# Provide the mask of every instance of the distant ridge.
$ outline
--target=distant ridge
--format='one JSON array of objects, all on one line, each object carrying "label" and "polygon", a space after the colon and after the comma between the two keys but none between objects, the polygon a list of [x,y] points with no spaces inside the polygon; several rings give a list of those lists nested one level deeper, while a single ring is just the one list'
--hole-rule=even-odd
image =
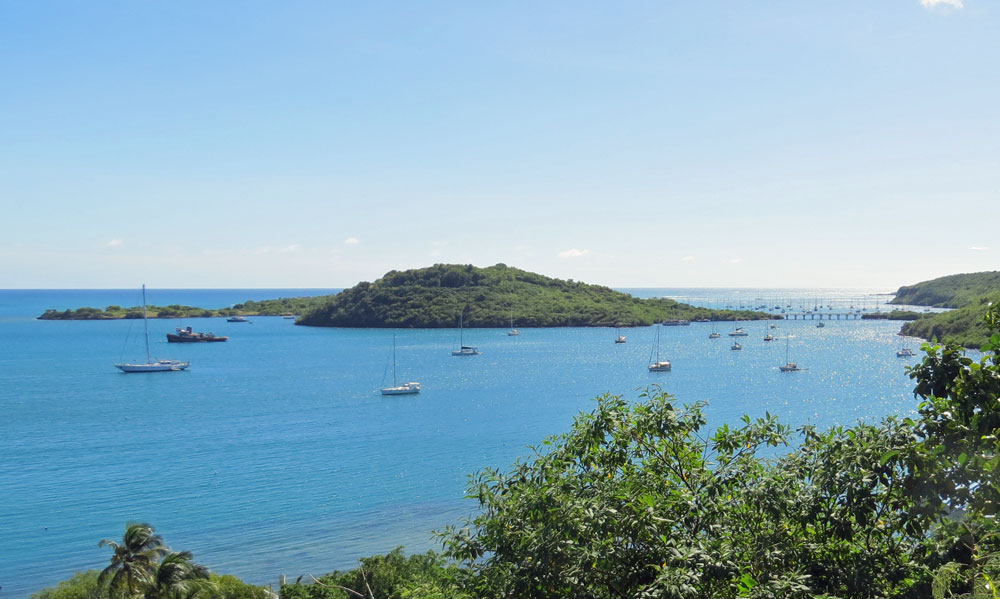
[{"label": "distant ridge", "polygon": [[296,324],[311,326],[346,327],[450,328],[458,326],[460,314],[465,327],[507,327],[512,317],[516,327],[623,326],[648,325],[668,319],[706,319],[727,320],[768,318],[763,312],[701,309],[669,299],[642,299],[602,286],[552,278],[501,264],[483,268],[470,265],[436,264],[429,267],[403,271],[390,271],[374,282],[362,282],[330,298],[328,302],[302,315]]}]

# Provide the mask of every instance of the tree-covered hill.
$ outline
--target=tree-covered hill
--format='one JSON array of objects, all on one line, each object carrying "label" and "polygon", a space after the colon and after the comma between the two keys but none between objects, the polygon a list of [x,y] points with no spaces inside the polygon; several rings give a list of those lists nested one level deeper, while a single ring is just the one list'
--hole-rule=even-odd
[{"label": "tree-covered hill", "polygon": [[750,320],[768,318],[766,314],[757,312],[713,310],[695,307],[666,299],[642,299],[602,286],[552,278],[500,264],[484,268],[467,265],[438,264],[430,267],[404,271],[391,271],[375,282],[363,282],[334,296],[325,304],[301,316],[297,324],[312,326],[357,327],[449,328],[458,326],[460,318],[465,327],[505,327],[513,320],[516,327],[579,326],[639,326],[670,319]]},{"label": "tree-covered hill", "polygon": [[891,303],[930,306],[954,309],[947,312],[922,315],[917,319],[904,325],[900,333],[929,340],[936,339],[972,348],[978,348],[988,340],[989,334],[983,318],[991,302],[1000,301],[1000,271],[984,272],[952,275],[901,287]]},{"label": "tree-covered hill", "polygon": [[982,296],[1000,293],[1000,271],[988,271],[990,272],[968,273],[945,276],[908,286],[900,287],[891,303],[946,308],[959,308],[977,303]]}]

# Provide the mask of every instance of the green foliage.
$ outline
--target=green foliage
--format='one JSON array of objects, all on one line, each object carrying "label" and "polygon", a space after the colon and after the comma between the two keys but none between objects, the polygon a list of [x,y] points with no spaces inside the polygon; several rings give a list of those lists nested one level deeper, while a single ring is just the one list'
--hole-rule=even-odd
[{"label": "green foliage", "polygon": [[922,315],[918,319],[903,326],[901,333],[929,340],[938,340],[976,349],[988,340],[990,330],[983,321],[990,303],[1000,300],[1000,271],[987,272],[953,275],[922,282],[912,286],[900,287],[892,303],[934,306],[955,309],[949,312]]},{"label": "green foliage", "polygon": [[385,555],[363,558],[359,568],[345,572],[336,571],[320,577],[311,583],[297,582],[281,586],[280,599],[346,599],[362,597],[368,599],[461,599],[470,597],[459,587],[463,574],[456,565],[447,563],[442,556],[431,552],[405,557],[401,547]]},{"label": "green foliage", "polygon": [[819,433],[806,428],[800,448],[781,458],[762,458],[761,450],[786,445],[791,431],[770,416],[705,435],[702,404],[675,407],[671,396],[656,390],[644,394],[644,403],[632,404],[617,396],[602,396],[593,413],[579,417],[569,433],[552,438],[529,461],[517,463],[509,474],[490,469],[480,472],[470,489],[483,511],[463,529],[449,528],[443,535],[451,556],[464,562],[477,574],[477,588],[483,597],[592,598],[635,597],[809,597],[820,595],[859,597],[904,596],[926,586],[930,573],[913,561],[928,525],[907,515],[912,503],[899,479],[907,470],[898,459],[880,460],[883,455],[902,452],[912,441],[912,432],[900,421]]},{"label": "green foliage", "polygon": [[991,329],[984,321],[988,308],[993,301],[1000,300],[1000,295],[980,297],[972,304],[951,311],[934,314],[926,314],[914,321],[905,324],[900,333],[929,340],[938,340],[971,348],[979,348],[989,339]]},{"label": "green foliage", "polygon": [[894,310],[888,313],[883,312],[867,313],[864,314],[860,317],[865,320],[873,319],[884,320],[915,320],[921,317],[920,313],[912,311]]},{"label": "green foliage", "polygon": [[458,327],[460,320],[468,327],[506,327],[512,316],[517,327],[574,326],[639,326],[670,319],[748,320],[766,318],[764,313],[744,311],[716,311],[691,306],[666,299],[639,299],[606,287],[556,279],[499,264],[485,268],[462,265],[438,264],[427,268],[403,271],[391,271],[373,283],[363,282],[334,296],[327,303],[300,317],[299,324],[318,326],[428,328]]},{"label": "green foliage", "polygon": [[208,582],[209,574],[206,568],[193,562],[193,555],[189,552],[171,552],[160,535],[156,535],[152,526],[145,523],[132,523],[127,526],[121,543],[108,539],[102,540],[98,546],[110,546],[114,551],[109,564],[99,575],[97,581],[98,585],[107,586],[110,597],[154,599],[165,599],[177,597],[192,597],[212,587]]},{"label": "green foliage", "polygon": [[[230,308],[212,309],[181,305],[157,306],[147,306],[147,317],[152,318],[193,318],[222,317],[235,315],[256,316],[273,316],[304,313],[326,303],[332,296],[284,298],[258,301],[248,301]],[[37,319],[46,320],[89,320],[128,319],[142,318],[142,306],[126,308],[112,304],[103,310],[97,308],[85,307],[74,310],[68,309],[63,311],[48,309]]]},{"label": "green foliage", "polygon": [[958,308],[977,303],[980,297],[1000,292],[1000,271],[960,274],[947,276],[899,288],[892,303],[950,308]]},{"label": "green foliage", "polygon": [[83,572],[78,572],[70,579],[61,582],[55,587],[46,588],[31,595],[32,599],[107,599],[108,595],[107,587],[98,583],[100,571],[94,570]]}]

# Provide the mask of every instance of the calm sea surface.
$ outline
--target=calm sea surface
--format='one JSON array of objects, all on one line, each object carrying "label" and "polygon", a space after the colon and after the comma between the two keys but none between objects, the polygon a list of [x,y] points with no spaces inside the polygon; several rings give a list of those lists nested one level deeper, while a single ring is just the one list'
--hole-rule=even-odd
[{"label": "calm sea surface", "polygon": [[[392,330],[307,328],[278,317],[253,318],[248,324],[227,323],[224,319],[149,320],[153,357],[191,360],[190,371],[125,375],[112,366],[120,360],[144,359],[141,321],[36,321],[43,310],[139,304],[136,290],[0,291],[0,598],[21,598],[83,570],[105,567],[111,551],[96,546],[101,538],[120,538],[127,521],[150,521],[174,549],[194,551],[197,562],[258,584],[355,566],[357,558],[405,545],[409,552],[438,547],[428,532],[473,514],[476,503],[463,497],[468,475],[486,466],[506,468],[546,436],[566,431],[576,413],[593,408],[593,398],[606,392],[635,397],[638,389],[657,382],[684,402],[707,401],[711,426],[770,411],[789,424],[833,425],[913,412],[916,404],[904,367],[919,358],[896,358],[895,352],[904,342],[917,350],[920,341],[898,337],[899,322],[851,320],[779,322],[779,340],[765,343],[766,323],[748,323],[743,352],[730,351],[729,325],[721,324],[722,339],[708,340],[713,324],[661,328],[660,356],[673,362],[673,372],[647,373],[655,327],[622,330],[629,342],[614,345],[614,328],[522,329],[519,337],[508,337],[505,329],[465,329],[464,342],[480,347],[482,356],[460,359],[449,354],[458,343],[458,330],[398,330],[396,334],[399,379],[423,382],[421,395],[384,398],[377,391],[391,371]],[[700,305],[843,312],[884,308],[885,290],[628,289],[641,297],[669,296]],[[270,290],[150,290],[148,303],[222,307],[247,300],[331,293],[330,289]],[[166,344],[165,334],[182,325],[232,338],[221,344]],[[788,357],[807,369],[796,373],[780,373],[789,333]]]}]

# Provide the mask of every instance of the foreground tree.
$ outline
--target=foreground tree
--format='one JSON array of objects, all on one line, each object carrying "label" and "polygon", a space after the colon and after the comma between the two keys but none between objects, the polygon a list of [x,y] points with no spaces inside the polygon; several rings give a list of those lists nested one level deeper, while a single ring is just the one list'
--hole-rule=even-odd
[{"label": "foreground tree", "polygon": [[110,565],[101,572],[97,581],[99,586],[106,585],[112,598],[136,598],[153,599],[190,598],[200,593],[204,595],[210,594],[212,587],[208,582],[210,576],[208,569],[193,562],[193,554],[187,551],[173,552],[165,545],[161,536],[156,534],[152,526],[146,523],[132,523],[127,526],[121,544],[108,539],[100,541],[99,546],[110,546],[114,550]]},{"label": "foreground tree", "polygon": [[146,523],[131,523],[127,525],[121,544],[109,539],[100,540],[99,546],[110,546],[113,550],[110,564],[101,573],[97,582],[102,585],[107,584],[112,596],[131,597],[140,595],[152,582],[158,561],[169,552],[160,535],[155,534],[153,527]]}]

